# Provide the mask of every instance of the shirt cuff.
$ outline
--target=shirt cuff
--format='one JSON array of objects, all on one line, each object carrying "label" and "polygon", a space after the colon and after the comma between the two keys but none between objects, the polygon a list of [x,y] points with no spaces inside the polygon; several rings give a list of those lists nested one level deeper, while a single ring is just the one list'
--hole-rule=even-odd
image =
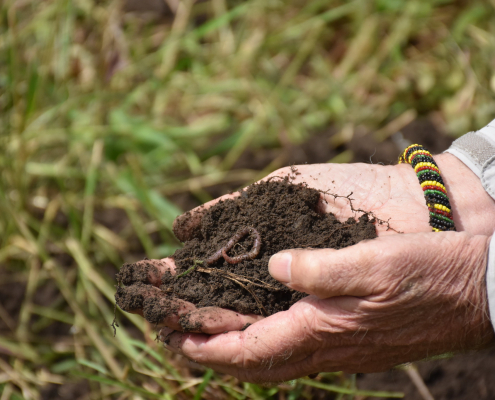
[{"label": "shirt cuff", "polygon": [[450,153],[457,157],[479,177],[483,186],[490,196],[495,200],[495,120],[494,120],[481,130],[475,132],[471,132],[454,141],[451,146],[446,152]]},{"label": "shirt cuff", "polygon": [[[495,200],[495,119],[489,125],[478,131],[469,133],[454,141],[451,146],[446,152],[450,153],[458,158],[467,166],[479,177],[484,188],[491,197]],[[492,235],[489,248],[486,276],[486,281],[487,293],[490,317],[494,330],[495,328],[495,235]]]},{"label": "shirt cuff", "polygon": [[491,322],[495,330],[495,235],[493,235],[490,242],[488,257],[486,276],[486,282],[489,311]]}]

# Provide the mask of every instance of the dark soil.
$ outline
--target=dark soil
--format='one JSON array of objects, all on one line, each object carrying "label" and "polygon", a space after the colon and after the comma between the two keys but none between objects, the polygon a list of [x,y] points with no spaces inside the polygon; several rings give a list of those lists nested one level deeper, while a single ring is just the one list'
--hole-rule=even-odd
[{"label": "dark soil", "polygon": [[[185,243],[184,247],[173,255],[177,266],[177,275],[173,276],[167,272],[161,278],[161,290],[171,298],[180,298],[201,307],[215,306],[234,310],[244,314],[250,313],[268,315],[285,310],[306,295],[288,288],[272,278],[268,272],[268,261],[272,255],[284,249],[301,248],[331,248],[338,249],[352,245],[362,240],[376,238],[375,222],[365,213],[357,221],[352,217],[342,224],[333,214],[317,212],[322,193],[303,184],[292,185],[288,177],[281,180],[265,182],[251,185],[236,198],[220,202],[206,211],[200,224],[193,233],[193,238]],[[128,265],[119,273],[119,280],[132,287],[119,289],[117,296],[119,306],[125,310],[143,308],[144,317],[149,321],[156,323],[162,320],[168,312],[174,312],[163,297],[153,297],[143,300],[142,291],[158,289],[143,286],[150,275],[151,263],[145,270]],[[208,265],[204,262],[220,249],[238,232],[247,227],[255,229],[260,234],[261,244],[259,254],[253,259],[245,260],[235,264],[230,264],[222,258]],[[230,257],[240,256],[251,251],[255,240],[252,234],[246,234],[227,252]]]},{"label": "dark soil", "polygon": [[[320,198],[320,193],[303,185],[294,185],[285,180],[251,185],[238,199],[224,201],[211,208],[203,218],[196,238],[185,243],[185,247],[177,251],[174,255],[179,274],[185,272],[194,265],[194,260],[204,260],[223,246],[237,232],[246,227],[256,228],[261,237],[261,248],[258,256],[253,260],[248,260],[235,264],[229,264],[222,257],[209,267],[222,271],[226,271],[248,279],[255,283],[264,282],[277,290],[246,284],[261,302],[268,315],[287,309],[305,295],[289,289],[272,278],[268,272],[268,261],[272,255],[284,249],[297,248],[331,248],[338,249],[352,245],[362,240],[377,237],[374,225],[365,214],[358,222],[351,218],[344,223],[339,222],[333,214],[319,214],[317,209]],[[176,279],[169,274],[162,279],[165,288],[173,287],[173,295],[193,303],[200,307],[215,306],[232,309],[244,313],[262,313],[252,294],[221,274],[208,274],[194,270],[185,276]],[[238,242],[230,252],[230,256],[243,255],[253,247],[253,236],[247,236]]]}]

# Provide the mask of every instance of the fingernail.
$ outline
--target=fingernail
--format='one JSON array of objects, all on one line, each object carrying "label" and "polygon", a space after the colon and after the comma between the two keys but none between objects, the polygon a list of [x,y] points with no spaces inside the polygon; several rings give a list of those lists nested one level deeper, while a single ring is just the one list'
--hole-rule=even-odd
[{"label": "fingernail", "polygon": [[287,252],[282,252],[284,253],[279,253],[272,256],[269,261],[269,272],[272,277],[277,280],[285,284],[290,283],[291,279],[291,267],[292,255]]}]

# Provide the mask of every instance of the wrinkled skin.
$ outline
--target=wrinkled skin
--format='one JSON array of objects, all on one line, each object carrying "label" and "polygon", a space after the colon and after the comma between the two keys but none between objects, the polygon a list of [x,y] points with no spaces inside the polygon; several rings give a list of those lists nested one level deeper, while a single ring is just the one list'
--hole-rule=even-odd
[{"label": "wrinkled skin", "polygon": [[[277,382],[324,371],[371,372],[384,370],[399,364],[443,353],[477,349],[492,344],[494,337],[487,310],[484,279],[489,238],[495,226],[495,204],[483,189],[477,177],[452,155],[435,156],[441,170],[453,205],[455,222],[459,232],[432,233],[428,221],[428,213],[422,192],[412,168],[408,165],[386,166],[360,164],[299,166],[297,180],[315,188],[346,196],[352,192],[353,207],[371,211],[382,220],[390,220],[391,227],[406,234],[399,234],[383,225],[377,225],[378,238],[339,250],[288,250],[273,256],[269,265],[271,275],[290,287],[311,294],[288,309],[264,319],[258,316],[243,316],[228,310],[210,309],[195,310],[192,304],[183,304],[178,314],[190,312],[190,320],[199,319],[206,322],[199,333],[179,333],[178,316],[173,316],[162,322],[159,336],[170,350],[217,370],[250,382]],[[200,221],[202,210],[215,203],[218,199],[177,219],[174,232],[185,241]],[[332,212],[343,220],[353,215],[347,200],[328,196],[321,199],[321,212]],[[156,261],[160,271],[167,269],[174,270],[173,260]],[[290,169],[282,169],[273,174],[286,176]],[[256,322],[247,329],[239,331],[245,322]],[[204,318],[213,312],[217,318]]]}]

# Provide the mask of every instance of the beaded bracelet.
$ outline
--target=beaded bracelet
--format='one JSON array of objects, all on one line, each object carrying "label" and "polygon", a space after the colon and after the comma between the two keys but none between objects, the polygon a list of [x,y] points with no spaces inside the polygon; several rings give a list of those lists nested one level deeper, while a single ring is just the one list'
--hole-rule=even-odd
[{"label": "beaded bracelet", "polygon": [[456,231],[452,213],[452,208],[450,204],[445,186],[440,174],[440,171],[430,152],[422,146],[417,144],[413,144],[406,148],[403,153],[399,158],[399,163],[406,163],[411,164],[414,169],[424,193],[430,216],[429,223],[434,232],[447,231]]}]

